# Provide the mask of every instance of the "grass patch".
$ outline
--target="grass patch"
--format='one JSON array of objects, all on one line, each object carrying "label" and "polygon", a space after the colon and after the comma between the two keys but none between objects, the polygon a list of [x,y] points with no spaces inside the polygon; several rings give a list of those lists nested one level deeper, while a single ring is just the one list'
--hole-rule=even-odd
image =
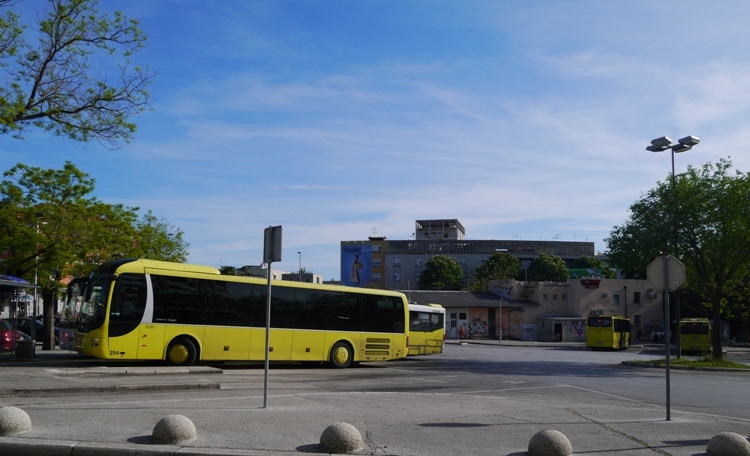
[{"label": "grass patch", "polygon": [[[739,363],[724,359],[718,360],[710,356],[700,358],[682,357],[678,359],[676,358],[670,358],[670,366],[691,367],[695,368],[708,369],[714,368],[717,369],[727,369],[725,368],[750,370],[750,365]],[[643,361],[633,361],[637,364],[643,364],[655,366],[666,366],[666,359],[657,359],[659,360]]]}]

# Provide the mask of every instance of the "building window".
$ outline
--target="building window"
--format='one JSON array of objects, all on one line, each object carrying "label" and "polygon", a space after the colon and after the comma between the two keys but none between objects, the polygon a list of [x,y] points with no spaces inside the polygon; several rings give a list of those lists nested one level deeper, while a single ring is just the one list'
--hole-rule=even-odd
[{"label": "building window", "polygon": [[394,273],[393,276],[393,281],[395,282],[399,282],[401,281],[401,277],[400,273]]},{"label": "building window", "polygon": [[637,291],[635,293],[634,291],[633,299],[635,304],[640,304],[641,302],[641,292]]},{"label": "building window", "polygon": [[422,267],[422,258],[416,258],[415,261],[415,267]]},{"label": "building window", "polygon": [[614,293],[612,297],[613,299],[613,305],[619,305],[620,303],[620,294],[618,293]]},{"label": "building window", "polygon": [[567,301],[567,295],[565,294],[562,295],[562,300],[565,301]]},{"label": "building window", "polygon": [[396,257],[394,258],[393,259],[393,265],[396,266],[400,266],[400,258]]},{"label": "building window", "polygon": [[371,261],[371,264],[372,268],[380,268],[382,265],[382,260],[378,258],[378,259],[373,258]]},{"label": "building window", "polygon": [[634,322],[633,326],[636,328],[640,328],[641,326],[641,315],[634,315]]},{"label": "building window", "polygon": [[558,300],[558,296],[557,294],[553,294],[553,301],[557,301]]},{"label": "building window", "polygon": [[543,300],[546,301],[548,300],[548,296],[547,294],[543,294]]},{"label": "building window", "polygon": [[371,246],[372,248],[372,253],[380,253],[381,251],[381,245],[377,244]]}]

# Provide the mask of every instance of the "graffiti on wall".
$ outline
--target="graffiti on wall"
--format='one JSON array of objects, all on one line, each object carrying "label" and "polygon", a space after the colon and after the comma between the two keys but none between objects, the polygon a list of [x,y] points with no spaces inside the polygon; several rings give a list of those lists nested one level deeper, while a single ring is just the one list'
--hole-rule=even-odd
[{"label": "graffiti on wall", "polygon": [[578,321],[569,321],[568,332],[570,336],[580,340],[585,340],[585,321],[576,320]]},{"label": "graffiti on wall", "polygon": [[472,316],[472,317],[469,323],[469,336],[487,336],[487,321],[481,319],[481,317],[476,316]]},{"label": "graffiti on wall", "polygon": [[523,338],[523,326],[524,320],[522,316],[519,312],[508,313],[508,333],[509,337]]},{"label": "graffiti on wall", "polygon": [[536,325],[534,324],[524,324],[523,327],[523,333],[522,340],[527,341],[533,341],[537,340],[536,329]]}]

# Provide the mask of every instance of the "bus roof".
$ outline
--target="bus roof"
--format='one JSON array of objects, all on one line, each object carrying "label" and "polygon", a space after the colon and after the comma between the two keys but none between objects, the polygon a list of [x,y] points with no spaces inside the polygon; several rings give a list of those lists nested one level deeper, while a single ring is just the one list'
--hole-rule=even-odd
[{"label": "bus roof", "polygon": [[[219,269],[210,266],[146,259],[128,258],[115,260],[102,264],[96,269],[95,273],[111,274],[116,272],[121,273],[161,273],[170,272],[178,274],[182,273],[193,274],[205,274],[213,276],[218,275],[222,277],[218,280],[245,282],[266,283],[267,279],[258,277],[246,276],[222,275]],[[326,289],[326,290],[386,296],[396,296],[406,298],[402,292],[381,289],[353,287],[341,285],[317,284],[302,282],[282,280],[273,280],[272,285],[277,286],[284,286],[289,287]]]},{"label": "bus roof", "polygon": [[434,313],[445,313],[445,309],[441,306],[436,304],[418,305],[420,304],[409,303],[409,310],[415,310]]}]

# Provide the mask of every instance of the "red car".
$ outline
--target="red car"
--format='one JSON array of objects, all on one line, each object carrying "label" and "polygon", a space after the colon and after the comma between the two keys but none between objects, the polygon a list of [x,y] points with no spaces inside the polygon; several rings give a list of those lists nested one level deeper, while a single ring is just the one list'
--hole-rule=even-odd
[{"label": "red car", "polygon": [[29,336],[19,330],[14,330],[8,321],[4,320],[0,320],[0,353],[5,353],[14,351],[15,346],[14,341],[32,340]]}]

